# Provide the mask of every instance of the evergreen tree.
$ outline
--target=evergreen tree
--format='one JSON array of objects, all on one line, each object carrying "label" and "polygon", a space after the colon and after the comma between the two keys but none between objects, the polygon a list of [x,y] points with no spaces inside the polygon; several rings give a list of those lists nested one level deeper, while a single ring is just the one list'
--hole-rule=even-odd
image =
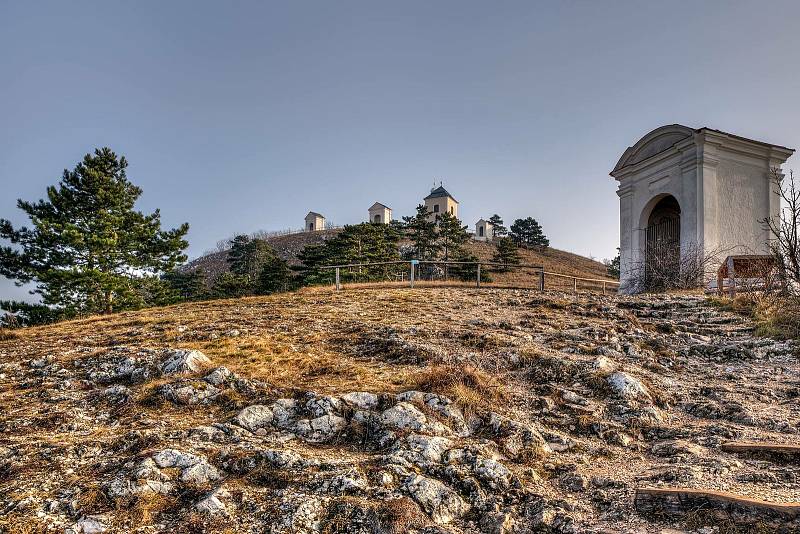
[{"label": "evergreen tree", "polygon": [[291,272],[286,261],[275,255],[274,255],[266,261],[263,266],[255,287],[257,293],[262,295],[286,291],[290,288],[291,280]]},{"label": "evergreen tree", "polygon": [[166,273],[161,277],[167,285],[179,295],[180,299],[190,301],[201,300],[207,296],[206,283],[206,277],[204,272],[198,269],[191,271],[180,271],[174,270]]},{"label": "evergreen tree", "polygon": [[[175,304],[185,300],[177,289],[173,288],[163,277],[153,276],[147,276],[141,278],[136,287],[137,301],[139,308],[147,306],[165,306]],[[129,308],[134,309],[133,303]]]},{"label": "evergreen tree", "polygon": [[496,238],[506,236],[508,232],[506,227],[503,225],[504,223],[503,219],[497,214],[495,214],[490,217],[488,221],[492,226],[492,239]]},{"label": "evergreen tree", "polygon": [[404,220],[400,220],[392,219],[389,223],[390,227],[401,236],[405,235],[407,228],[406,222]]},{"label": "evergreen tree", "polygon": [[611,260],[605,260],[604,262],[607,268],[607,272],[610,277],[620,278],[620,261],[619,246],[617,249],[617,255]]},{"label": "evergreen tree", "polygon": [[0,327],[4,327],[13,328],[21,326],[31,326],[52,323],[60,320],[64,318],[62,312],[49,306],[18,301],[0,301],[0,310],[5,312],[0,318]]},{"label": "evergreen tree", "polygon": [[407,229],[407,236],[411,242],[416,257],[413,259],[424,260],[430,260],[435,259],[440,249],[438,242],[438,231],[436,222],[429,220],[429,212],[424,204],[419,204],[416,209],[416,215],[412,217],[402,217]]},{"label": "evergreen tree", "polygon": [[247,248],[250,242],[249,236],[241,234],[235,236],[230,241],[230,246],[227,253],[226,260],[227,263],[231,272],[242,275],[247,274]]},{"label": "evergreen tree", "polygon": [[541,227],[537,221],[531,217],[523,219],[518,219],[510,226],[510,236],[518,245],[530,248],[545,248],[549,246],[549,241],[544,234]]},{"label": "evergreen tree", "polygon": [[438,222],[438,242],[439,248],[442,252],[444,261],[452,260],[455,257],[459,256],[462,247],[469,238],[467,230],[467,226],[462,226],[461,221],[451,214],[447,212],[440,215]]},{"label": "evergreen tree", "polygon": [[[399,235],[393,227],[383,224],[363,223],[356,225],[347,225],[333,238],[326,241],[322,244],[305,247],[298,256],[302,264],[295,268],[299,273],[301,285],[324,284],[332,283],[334,279],[334,271],[330,269],[322,269],[321,266],[334,265],[372,263],[399,260],[398,247]],[[365,281],[383,279],[393,270],[393,266],[378,266],[367,268],[341,270],[341,281]]]},{"label": "evergreen tree", "polygon": [[[476,256],[468,252],[463,249],[459,249],[452,259],[453,261],[468,262],[468,263],[451,266],[449,271],[455,276],[462,281],[474,282],[477,277],[477,264],[479,260]],[[492,281],[487,268],[481,268],[481,282],[488,282]]]},{"label": "evergreen tree", "polygon": [[334,272],[331,270],[322,269],[321,266],[332,265],[328,260],[333,253],[329,245],[330,241],[320,244],[314,244],[305,246],[298,254],[299,265],[292,267],[297,273],[301,285],[317,285],[334,283]]},{"label": "evergreen tree", "polygon": [[184,238],[188,231],[188,224],[162,232],[159,209],[147,216],[133,208],[143,191],[129,182],[126,175],[127,161],[106,147],[86,155],[73,171],[65,170],[60,183],[47,189],[47,199],[34,202],[18,201],[17,205],[31,220],[33,227],[15,229],[8,220],[0,220],[0,237],[8,240],[17,247],[0,247],[0,275],[15,279],[18,284],[34,282],[44,304],[55,307],[64,316],[87,313],[110,313],[116,310],[140,306],[142,298],[137,289],[146,277],[159,275],[185,260],[184,250],[188,245]]},{"label": "evergreen tree", "polygon": [[237,235],[231,242],[231,246],[226,259],[231,272],[238,275],[247,276],[254,283],[258,277],[264,264],[276,255],[274,251],[264,239],[252,239],[245,235]]},{"label": "evergreen tree", "polygon": [[492,261],[504,265],[498,270],[505,272],[509,271],[511,267],[520,263],[520,257],[517,245],[510,237],[502,237],[496,241],[496,250]]},{"label": "evergreen tree", "polygon": [[214,298],[236,298],[246,296],[252,294],[253,290],[253,284],[249,276],[237,274],[229,271],[226,271],[217,277],[211,288],[210,295]]}]

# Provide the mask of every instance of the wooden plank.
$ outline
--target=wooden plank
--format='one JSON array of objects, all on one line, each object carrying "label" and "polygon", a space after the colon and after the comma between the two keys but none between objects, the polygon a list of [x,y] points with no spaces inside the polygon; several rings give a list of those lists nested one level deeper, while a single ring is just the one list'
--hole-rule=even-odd
[{"label": "wooden plank", "polygon": [[700,510],[713,510],[727,513],[733,518],[739,518],[743,516],[751,519],[768,518],[772,519],[789,520],[800,518],[800,502],[780,503],[769,502],[735,494],[720,491],[686,488],[660,488],[637,488],[634,503],[637,511],[644,514],[655,514],[682,515]]},{"label": "wooden plank", "polygon": [[800,445],[771,442],[726,442],[721,445],[721,449],[727,452],[760,456],[772,456],[800,460]]}]

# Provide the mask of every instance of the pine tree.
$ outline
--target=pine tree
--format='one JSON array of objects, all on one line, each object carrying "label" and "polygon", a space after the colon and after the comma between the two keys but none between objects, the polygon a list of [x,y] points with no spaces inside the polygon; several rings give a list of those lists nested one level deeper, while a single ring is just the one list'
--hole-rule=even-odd
[{"label": "pine tree", "polygon": [[[325,284],[333,283],[335,272],[331,269],[322,269],[323,266],[385,262],[399,259],[398,248],[399,235],[393,227],[383,224],[363,223],[356,225],[347,225],[333,238],[326,241],[322,244],[305,247],[298,256],[301,262],[300,266],[296,267],[302,285]],[[366,281],[384,279],[395,269],[391,266],[374,266],[376,267],[345,269],[341,271],[341,281]]]},{"label": "pine tree", "polygon": [[605,260],[604,263],[606,266],[608,275],[615,278],[620,278],[620,261],[619,246],[617,249],[617,255],[611,260]]},{"label": "pine tree", "polygon": [[20,301],[0,301],[0,310],[5,312],[0,318],[0,327],[9,328],[14,328],[22,326],[31,326],[52,323],[64,318],[62,312],[46,305],[29,303]]},{"label": "pine tree", "polygon": [[197,300],[201,300],[207,296],[206,281],[206,277],[204,272],[198,269],[191,271],[171,271],[164,274],[162,278],[166,284],[180,296],[181,300],[193,301]]},{"label": "pine tree", "polygon": [[[462,248],[453,256],[452,260],[466,263],[455,265],[450,268],[450,272],[455,276],[462,281],[474,282],[477,277],[477,264],[479,260],[476,256],[468,252]],[[482,267],[481,272],[481,282],[491,282],[492,280],[487,269]]]},{"label": "pine tree", "polygon": [[263,265],[275,255],[274,251],[264,239],[252,239],[245,235],[236,235],[231,242],[231,246],[226,259],[231,272],[238,275],[247,276],[254,283],[261,271]]},{"label": "pine tree", "polygon": [[436,222],[429,220],[429,213],[425,204],[419,204],[416,209],[416,215],[412,217],[402,217],[407,229],[407,236],[411,242],[414,251],[415,259],[422,260],[430,260],[435,259],[440,249],[437,242],[438,236],[438,231]]},{"label": "pine tree", "polygon": [[263,266],[255,287],[256,293],[262,295],[286,291],[289,289],[291,282],[291,272],[286,261],[276,255],[274,255],[266,261]]},{"label": "pine tree", "polygon": [[496,250],[492,262],[502,264],[502,267],[498,270],[505,272],[509,271],[511,267],[520,263],[520,257],[517,245],[510,237],[502,237],[496,241]]},{"label": "pine tree", "polygon": [[230,241],[230,247],[228,250],[226,258],[230,271],[236,274],[243,275],[247,273],[247,248],[250,242],[249,236],[245,235],[236,235]]},{"label": "pine tree", "polygon": [[19,284],[34,282],[44,304],[54,307],[67,316],[86,313],[107,313],[144,304],[137,288],[146,277],[159,275],[187,259],[183,252],[188,245],[184,238],[188,231],[188,224],[162,232],[159,209],[147,216],[133,208],[143,190],[129,182],[126,175],[127,161],[106,147],[86,155],[73,171],[65,170],[59,184],[47,188],[47,199],[34,202],[18,201],[17,205],[31,220],[33,227],[14,229],[9,220],[0,220],[0,237],[8,240],[17,247],[0,247],[0,275],[15,279]]},{"label": "pine tree", "polygon": [[531,217],[523,219],[518,219],[510,226],[510,236],[518,245],[530,248],[545,248],[549,246],[549,241],[544,234],[541,227],[537,221]]},{"label": "pine tree", "polygon": [[507,228],[503,225],[504,223],[503,219],[497,214],[495,214],[490,217],[488,221],[492,226],[492,238],[494,239],[500,237],[506,236],[508,232]]},{"label": "pine tree", "polygon": [[459,255],[464,244],[469,238],[467,230],[467,226],[462,226],[461,221],[451,214],[447,212],[440,215],[438,222],[438,245],[443,254],[443,260],[448,261]]},{"label": "pine tree", "polygon": [[251,295],[253,291],[253,286],[252,282],[248,276],[226,271],[221,274],[215,279],[210,291],[210,296],[214,298],[236,298]]}]

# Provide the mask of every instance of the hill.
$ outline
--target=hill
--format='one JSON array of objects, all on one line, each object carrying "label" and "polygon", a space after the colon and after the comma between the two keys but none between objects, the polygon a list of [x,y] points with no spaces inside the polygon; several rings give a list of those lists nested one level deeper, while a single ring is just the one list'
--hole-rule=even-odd
[{"label": "hill", "polygon": [[[312,232],[299,232],[275,236],[269,236],[262,238],[276,251],[277,255],[292,265],[299,264],[298,255],[307,245],[319,244],[339,233],[340,229],[331,229]],[[201,269],[212,279],[227,271],[229,266],[226,261],[227,251],[218,251],[205,254],[188,262],[182,269],[189,271]]]},{"label": "hill", "polygon": [[[333,291],[321,288],[282,295],[192,303],[0,333],[0,532],[198,532],[341,533],[662,532],[725,525],[725,532],[798,531],[790,510],[738,502],[735,516],[728,503],[709,516],[696,511],[681,517],[682,500],[657,510],[658,497],[634,499],[639,488],[677,486],[689,489],[725,491],[775,502],[800,500],[800,473],[790,457],[751,459],[725,448],[728,440],[795,443],[800,429],[800,365],[790,344],[754,337],[749,320],[714,307],[698,296],[631,297],[499,289],[430,288]],[[721,497],[702,497],[714,505]]]},{"label": "hill", "polygon": [[[541,251],[537,250],[519,249],[522,263],[543,266],[546,271],[585,278],[613,280],[607,273],[606,266],[598,261],[554,248],[547,248]],[[276,250],[277,254],[291,265],[299,265],[298,254],[307,245],[321,243],[339,233],[339,228],[315,232],[303,232],[278,236],[268,236],[263,239]],[[189,270],[203,269],[212,280],[229,269],[226,261],[227,251],[222,251],[204,255],[188,262],[184,269]],[[533,284],[530,271],[513,271],[505,273],[496,272],[491,275],[493,280],[500,285],[528,286]],[[492,243],[471,240],[467,242],[466,249],[483,261],[491,262],[496,248]],[[551,284],[567,286],[568,282],[554,279]],[[408,246],[408,242],[403,241],[401,247]]]}]

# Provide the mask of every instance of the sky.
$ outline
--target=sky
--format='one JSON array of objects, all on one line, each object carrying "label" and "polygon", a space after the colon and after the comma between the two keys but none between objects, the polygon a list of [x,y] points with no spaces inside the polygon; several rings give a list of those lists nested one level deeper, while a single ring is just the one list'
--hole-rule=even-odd
[{"label": "sky", "polygon": [[[602,259],[613,257],[620,238],[616,183],[608,174],[624,150],[653,128],[670,123],[709,127],[789,147],[800,147],[799,1],[503,1],[311,1],[275,2],[135,1],[0,1],[0,215],[17,225],[27,223],[15,199],[37,200],[87,153],[106,145],[129,160],[128,178],[144,190],[137,209],[149,212],[160,207],[165,228],[190,223],[188,256],[197,257],[231,234],[301,227],[307,211],[322,212],[332,224],[361,223],[375,200],[392,207],[395,219],[410,214],[439,180],[460,203],[459,214],[466,225],[498,212],[507,222],[530,215],[537,219],[555,247]],[[0,277],[0,298],[26,298],[27,291]],[[795,155],[785,167],[798,167]]]}]

